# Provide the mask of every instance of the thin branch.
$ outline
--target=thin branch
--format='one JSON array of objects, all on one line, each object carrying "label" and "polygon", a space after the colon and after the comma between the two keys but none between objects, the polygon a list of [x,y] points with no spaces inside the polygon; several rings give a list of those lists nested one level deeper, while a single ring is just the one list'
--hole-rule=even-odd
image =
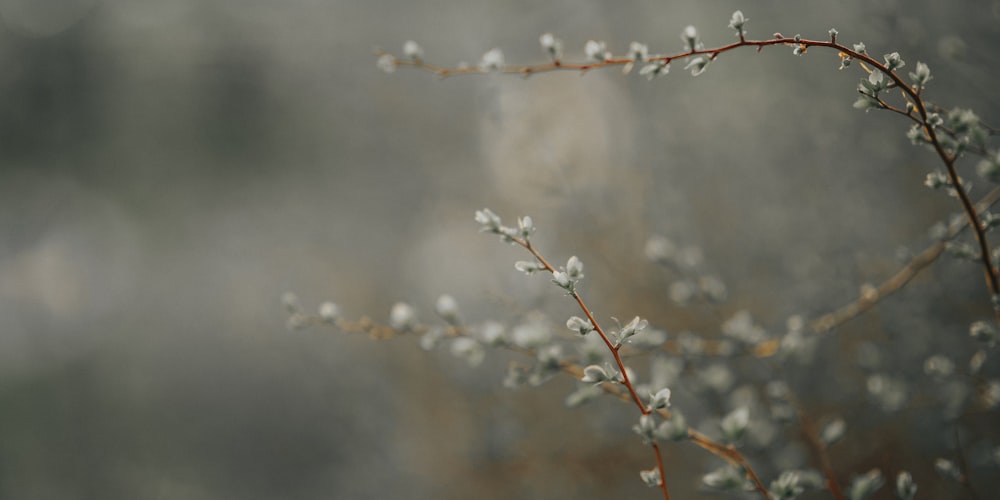
[{"label": "thin branch", "polygon": [[737,466],[743,469],[748,477],[753,483],[757,491],[763,495],[765,499],[769,497],[768,491],[765,487],[748,462],[735,448],[730,445],[723,445],[712,440],[705,435],[692,428],[688,428],[688,436],[693,443],[722,458],[732,465]]},{"label": "thin branch", "polygon": [[[366,316],[357,321],[351,321],[340,319],[332,323],[316,315],[300,314],[300,327],[319,325],[331,326],[344,332],[364,334],[375,340],[385,340],[402,335],[427,333],[431,327],[424,325],[417,325],[404,331],[389,326],[377,324]],[[754,483],[755,489],[767,498],[767,490],[750,464],[734,447],[717,442],[690,427],[685,432],[693,443],[728,462],[743,469],[750,480]],[[605,393],[625,402],[633,402],[630,393],[621,389],[619,385],[601,384],[599,386]],[[664,474],[665,469],[659,444],[654,442],[652,446],[656,455],[657,463],[661,476],[661,487],[665,499],[670,499]],[[561,361],[559,365],[560,370],[578,380],[584,376],[583,366],[570,361]],[[531,358],[537,358],[537,352],[533,349],[506,344],[501,347]],[[445,332],[451,337],[467,336],[471,333],[467,328],[459,326],[449,326]],[[670,410],[659,409],[655,411],[666,420],[671,418]]]},{"label": "thin branch", "polygon": [[[649,414],[653,411],[643,404],[628,376],[626,368],[619,353],[620,347],[612,344],[609,338],[581,297],[575,290],[568,290],[571,295],[612,354],[615,360],[622,377],[622,383],[627,389],[634,403],[643,416]],[[526,238],[511,237],[511,241],[521,246],[527,250],[543,265],[544,269],[553,274],[557,271]],[[652,445],[656,458],[660,479],[659,485],[662,491],[665,500],[670,499],[666,481],[666,474],[659,446],[653,441]]]},{"label": "thin branch", "polygon": [[[581,297],[577,292],[574,291],[569,294],[576,302],[609,350],[613,355],[619,370],[622,375],[623,380],[622,384],[627,388],[635,404],[643,415],[651,413],[645,406],[636,392],[633,385],[629,379],[622,359],[619,353],[619,348],[612,344],[609,338]],[[544,267],[544,269],[550,273],[555,273],[556,269],[537,251],[530,242],[524,239],[516,237],[511,237],[512,241],[528,250]]]},{"label": "thin branch", "polygon": [[[936,260],[945,250],[947,241],[952,239],[970,226],[953,220],[945,237],[927,248],[910,259],[905,266],[889,279],[860,297],[855,301],[822,316],[810,322],[809,327],[817,333],[827,333],[877,305],[881,300],[898,291],[924,269]],[[983,213],[1000,199],[1000,186],[992,190],[975,205],[974,210],[978,213]]]},{"label": "thin branch", "polygon": [[819,459],[821,468],[826,479],[827,486],[836,500],[845,500],[845,497],[836,478],[836,474],[831,461],[827,452],[827,447],[820,437],[814,422],[806,416],[804,412],[798,406],[796,401],[796,408],[799,418],[801,431]]},{"label": "thin branch", "polygon": [[[701,56],[706,56],[713,61],[720,55],[732,50],[745,47],[754,47],[759,51],[766,47],[776,45],[795,46],[800,54],[812,47],[821,47],[837,50],[840,56],[858,60],[865,71],[871,72],[870,66],[882,72],[892,81],[890,86],[899,88],[916,111],[917,117],[886,105],[879,105],[913,119],[923,127],[928,142],[945,165],[949,179],[954,186],[968,224],[972,228],[979,250],[979,259],[983,267],[986,283],[992,295],[1000,295],[1000,277],[993,263],[991,251],[982,224],[970,198],[963,187],[955,165],[957,156],[948,152],[941,142],[929,116],[928,104],[923,101],[920,87],[910,85],[894,71],[865,52],[860,52],[837,42],[835,36],[829,41],[785,37],[776,32],[771,40],[747,40],[741,35],[739,41],[715,48],[692,50],[681,53],[653,56],[642,62],[666,65],[675,60]],[[537,73],[561,70],[585,71],[611,66],[635,65],[638,61],[632,58],[608,58],[604,60],[585,63],[567,63],[559,60],[537,65],[506,65],[494,71],[472,66],[450,68],[428,63],[421,58],[401,59],[381,50],[375,50],[378,56],[390,56],[392,66],[410,66],[430,72],[442,77],[457,75],[501,73],[528,76]],[[1000,310],[995,317],[1000,323]]]},{"label": "thin branch", "polygon": [[657,467],[661,474],[660,479],[660,487],[663,493],[665,500],[669,500],[670,498],[669,491],[666,483],[666,479],[663,475],[663,472],[665,469],[659,444],[654,441],[651,445],[654,450],[657,462]]}]

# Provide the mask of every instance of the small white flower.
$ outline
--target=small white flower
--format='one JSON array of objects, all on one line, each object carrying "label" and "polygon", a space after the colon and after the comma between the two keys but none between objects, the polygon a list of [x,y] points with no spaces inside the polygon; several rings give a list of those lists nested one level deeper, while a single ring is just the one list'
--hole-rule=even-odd
[{"label": "small white flower", "polygon": [[820,436],[823,443],[828,446],[840,440],[846,434],[846,423],[842,418],[837,418],[826,425],[823,429]]},{"label": "small white flower", "polygon": [[636,62],[644,62],[648,60],[648,46],[639,42],[631,42],[629,52],[629,57],[633,59],[635,63]]},{"label": "small white flower", "polygon": [[518,219],[518,227],[521,237],[527,239],[535,230],[531,216],[525,216]]},{"label": "small white flower", "polygon": [[670,405],[671,390],[667,388],[659,390],[656,394],[651,395],[649,407],[653,410],[664,408]]},{"label": "small white flower", "polygon": [[429,351],[439,346],[446,340],[447,336],[445,330],[439,327],[435,327],[428,330],[419,340],[419,344],[422,349]]},{"label": "small white flower", "polygon": [[931,79],[931,74],[928,65],[922,62],[917,62],[916,67],[914,72],[909,73],[910,78],[921,88]]},{"label": "small white flower", "polygon": [[443,294],[437,300],[435,306],[435,310],[437,314],[447,321],[452,322],[457,320],[459,311],[457,302],[451,295]]},{"label": "small white flower", "polygon": [[633,426],[633,431],[641,437],[644,443],[648,444],[655,442],[655,436],[656,426],[653,417],[647,414],[642,414],[639,419],[639,423]]},{"label": "small white flower", "polygon": [[896,493],[897,497],[903,500],[912,500],[915,496],[917,492],[917,486],[910,473],[906,471],[903,471],[898,474],[896,484]]},{"label": "small white flower", "polygon": [[573,316],[567,320],[566,324],[567,328],[584,336],[595,329],[589,320],[577,316]]},{"label": "small white flower", "polygon": [[539,262],[522,261],[517,261],[515,264],[515,269],[519,271],[529,275],[545,268]]},{"label": "small white flower", "polygon": [[407,330],[413,328],[416,324],[416,310],[408,304],[402,302],[398,302],[392,306],[389,318],[389,325],[393,328],[399,330]]},{"label": "small white flower", "polygon": [[644,248],[644,252],[647,258],[654,263],[665,264],[670,264],[675,258],[678,251],[676,246],[672,241],[661,235],[651,235],[647,241]]},{"label": "small white flower", "polygon": [[284,307],[290,312],[299,312],[301,308],[300,307],[299,300],[296,294],[292,292],[284,292],[281,296],[281,301]]},{"label": "small white flower", "polygon": [[940,378],[943,378],[951,375],[954,371],[955,365],[950,359],[942,355],[933,355],[925,360],[924,367],[924,372],[929,375]]},{"label": "small white flower", "polygon": [[586,383],[598,383],[611,380],[604,368],[597,365],[590,365],[584,368],[584,375],[580,380]]},{"label": "small white flower", "polygon": [[537,350],[536,357],[540,364],[552,367],[558,367],[563,354],[562,347],[557,344],[552,344],[540,348]]},{"label": "small white flower", "polygon": [[639,71],[639,74],[647,77],[647,79],[651,80],[656,77],[669,73],[669,64],[662,60],[644,65]]},{"label": "small white flower", "polygon": [[884,56],[885,63],[889,71],[901,68],[905,66],[905,63],[901,57],[898,52],[893,52]]},{"label": "small white flower", "polygon": [[408,57],[416,61],[422,59],[423,55],[423,50],[421,46],[416,42],[412,40],[409,40],[404,43],[403,48],[403,53]]},{"label": "small white flower", "polygon": [[510,333],[510,341],[517,346],[525,348],[536,349],[549,344],[552,338],[552,334],[548,326],[540,321],[533,320],[515,326]]},{"label": "small white flower", "polygon": [[730,466],[724,466],[702,476],[702,483],[710,488],[724,491],[729,490],[735,490],[743,487],[745,481],[742,475],[734,468]]},{"label": "small white flower", "polygon": [[553,274],[553,281],[558,285],[564,288],[571,286],[571,281],[567,273],[560,271],[554,271]]},{"label": "small white flower", "polygon": [[853,499],[855,498],[862,499],[866,498],[879,489],[884,484],[884,480],[881,471],[876,468],[860,476],[855,476],[852,481],[848,489],[848,497]]},{"label": "small white flower", "polygon": [[736,10],[732,15],[731,19],[728,26],[732,29],[737,30],[739,36],[745,34],[744,27],[748,20],[740,10]]},{"label": "small white flower", "polygon": [[334,323],[340,316],[340,310],[337,304],[330,302],[324,302],[319,307],[319,314],[323,321],[330,323]]},{"label": "small white flower", "polygon": [[644,484],[645,484],[649,487],[657,487],[661,485],[661,482],[659,469],[655,469],[644,470],[640,470],[640,477]]},{"label": "small white flower", "polygon": [[648,326],[648,322],[636,316],[636,317],[623,327],[622,328],[618,335],[617,343],[620,344],[629,338],[640,332]]},{"label": "small white flower", "polygon": [[485,351],[480,343],[473,339],[468,337],[458,337],[453,340],[450,345],[450,350],[453,355],[460,358],[465,359],[470,366],[479,366],[485,357]]},{"label": "small white flower", "polygon": [[738,441],[744,434],[749,424],[749,409],[746,407],[741,407],[726,415],[722,420],[720,425],[723,434],[727,441],[731,443]]},{"label": "small white flower", "polygon": [[571,256],[567,263],[566,268],[566,273],[568,277],[574,280],[578,280],[583,278],[583,265],[581,261],[575,256]]},{"label": "small white flower", "polygon": [[488,345],[495,346],[501,345],[507,342],[504,325],[495,321],[486,321],[477,330],[478,336],[481,341]]},{"label": "small white flower", "polygon": [[541,34],[539,41],[544,51],[554,60],[560,59],[562,55],[562,41],[556,38],[550,33]]},{"label": "small white flower", "polygon": [[979,350],[970,358],[969,365],[970,374],[975,375],[979,373],[983,366],[987,358],[986,350]]},{"label": "small white flower", "polygon": [[943,477],[957,481],[962,481],[964,476],[957,464],[950,460],[943,458],[937,458],[934,463],[935,470]]},{"label": "small white flower", "polygon": [[704,72],[710,60],[707,57],[700,56],[689,59],[687,65],[683,68],[686,70],[690,69],[693,76],[698,76]]},{"label": "small white flower", "polygon": [[487,208],[475,211],[475,221],[482,226],[481,229],[482,232],[497,232],[501,228],[502,222],[500,217]]},{"label": "small white flower", "polygon": [[683,31],[681,37],[684,41],[687,47],[691,51],[695,51],[698,47],[698,36],[697,29],[692,25],[688,25]]},{"label": "small white flower", "polygon": [[485,53],[480,60],[479,67],[481,71],[488,72],[493,71],[498,72],[502,70],[505,65],[504,56],[502,52],[499,48],[494,48]]},{"label": "small white flower", "polygon": [[603,41],[588,40],[585,45],[585,53],[588,58],[600,62],[604,62],[610,54],[607,52],[606,43]]},{"label": "small white flower", "polygon": [[396,62],[396,58],[390,54],[382,54],[378,59],[376,64],[377,68],[388,74],[393,73],[396,69],[397,64]]},{"label": "small white flower", "polygon": [[980,390],[980,400],[986,408],[994,408],[1000,405],[1000,380],[989,380],[984,384]]}]

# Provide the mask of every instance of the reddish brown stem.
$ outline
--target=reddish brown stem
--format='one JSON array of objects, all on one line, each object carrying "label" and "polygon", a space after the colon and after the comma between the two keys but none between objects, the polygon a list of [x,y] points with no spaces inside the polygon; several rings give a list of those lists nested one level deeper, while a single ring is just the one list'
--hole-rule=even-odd
[{"label": "reddish brown stem", "polygon": [[724,459],[732,465],[742,468],[755,487],[755,489],[763,495],[765,499],[769,497],[768,491],[747,461],[734,447],[717,443],[694,429],[688,428],[688,435],[692,442],[714,454]]},{"label": "reddish brown stem", "polygon": [[[612,354],[615,360],[622,377],[622,384],[626,387],[633,402],[644,416],[652,412],[642,402],[629,378],[624,364],[619,352],[619,348],[613,344],[579,294],[574,289],[569,292]],[[529,240],[511,236],[511,241],[527,249],[549,273],[555,273],[556,269],[533,247]],[[660,481],[659,485],[663,493],[664,500],[670,499],[662,457],[658,444],[654,441],[652,445],[656,458]]]},{"label": "reddish brown stem", "polygon": [[[934,126],[930,123],[927,105],[921,97],[919,87],[909,85],[896,73],[864,52],[859,52],[837,42],[835,36],[829,41],[788,38],[778,34],[771,40],[746,40],[742,35],[739,41],[716,48],[696,50],[669,55],[650,57],[648,62],[660,62],[668,64],[674,60],[703,55],[714,61],[720,54],[742,47],[755,47],[758,52],[764,47],[776,45],[797,46],[804,50],[813,47],[821,47],[833,49],[844,55],[859,61],[866,71],[870,71],[864,63],[884,73],[913,105],[919,118],[910,116],[923,127],[926,139],[944,164],[949,178],[959,200],[968,223],[973,232],[979,248],[979,256],[984,272],[987,285],[993,295],[1000,295],[1000,277],[993,263],[990,247],[980,220],[971,200],[963,187],[955,166],[957,156],[949,153],[942,145]],[[532,66],[504,66],[499,72],[525,75],[558,70],[574,70],[583,72],[602,67],[635,64],[635,60],[628,58],[609,58],[604,61],[580,64],[558,61]],[[421,59],[410,60],[393,58],[392,63],[397,66],[411,66],[426,70],[443,77],[464,74],[488,74],[492,72],[475,67],[449,68],[427,63]],[[995,316],[1000,323],[1000,310]],[[381,51],[376,51],[377,55],[388,55]],[[901,114],[911,116],[893,108]]]},{"label": "reddish brown stem", "polygon": [[663,476],[663,472],[665,469],[663,462],[659,445],[655,442],[653,442],[652,445],[656,456],[658,469],[661,475],[660,478],[660,487],[662,491],[665,500],[669,500],[670,497],[665,477]]},{"label": "reddish brown stem", "polygon": [[[753,469],[743,456],[732,447],[714,441],[692,428],[688,428],[687,434],[694,443],[711,453],[744,470],[759,492],[766,496],[767,492]],[[417,334],[425,332],[429,327],[422,325],[404,331],[396,330],[387,326],[377,325],[367,317],[355,322],[340,320],[331,325],[346,332],[365,333],[376,339],[385,339],[402,334]],[[655,452],[661,479],[660,487],[666,500],[670,499],[665,478],[665,469],[659,444],[654,442],[652,446]],[[634,402],[629,393],[620,389],[620,385],[603,384],[599,386],[607,393],[625,402]],[[564,362],[559,365],[562,371],[578,379],[584,375],[583,368],[575,363]],[[506,348],[531,358],[537,358],[537,353],[533,349],[523,348],[508,345]],[[315,325],[327,323],[318,316],[306,316],[304,325]],[[449,334],[458,336],[467,335],[468,331],[461,327],[453,327],[449,329]],[[666,420],[672,417],[667,409],[660,409],[656,412]],[[545,265],[544,259],[539,255],[535,256]]]},{"label": "reddish brown stem", "polygon": [[[641,411],[643,415],[651,413],[642,402],[628,376],[622,359],[619,353],[619,348],[614,345],[583,300],[577,292],[573,291],[569,293],[574,299],[591,324],[599,335],[606,346],[613,355],[623,380],[622,384],[627,388],[637,408]],[[549,273],[553,273],[557,270],[532,246],[530,242],[520,238],[513,238],[514,242],[528,250],[543,266]]]},{"label": "reddish brown stem", "polygon": [[837,500],[846,500],[836,478],[836,474],[828,454],[826,445],[821,439],[814,423],[799,409],[799,419],[802,432],[808,442],[814,450],[818,459],[819,459],[821,468],[826,479],[826,484],[834,498]]}]

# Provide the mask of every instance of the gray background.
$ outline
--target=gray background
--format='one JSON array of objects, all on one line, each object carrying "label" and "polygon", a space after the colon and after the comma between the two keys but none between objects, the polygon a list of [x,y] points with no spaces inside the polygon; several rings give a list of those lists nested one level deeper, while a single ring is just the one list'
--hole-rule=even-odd
[{"label": "gray background", "polygon": [[[586,74],[439,79],[413,70],[386,76],[375,68],[374,46],[398,52],[404,40],[416,39],[438,63],[475,62],[488,48],[502,47],[509,62],[542,62],[537,35],[550,30],[566,41],[567,58],[579,58],[587,38],[603,39],[619,54],[636,38],[659,54],[681,50],[680,30],[694,23],[710,47],[734,40],[726,24],[733,9],[744,10],[751,39],[777,32],[821,39],[835,26],[844,42],[864,41],[874,55],[899,50],[910,69],[921,59],[935,72],[928,96],[947,106],[971,107],[989,123],[1000,122],[995,89],[1000,18],[997,2],[893,1],[791,2],[208,0],[0,0],[0,497],[15,499],[614,498],[654,496],[635,477],[652,459],[630,430],[635,411],[612,400],[584,410],[566,410],[560,402],[573,383],[561,378],[538,390],[506,391],[499,385],[512,354],[491,353],[485,366],[473,370],[444,353],[424,353],[408,338],[379,342],[320,329],[288,333],[278,297],[293,289],[308,308],[332,298],[353,318],[368,315],[381,321],[396,300],[411,301],[429,322],[434,298],[445,291],[458,297],[466,319],[515,321],[532,308],[547,312],[558,325],[573,309],[544,279],[519,277],[510,264],[525,255],[476,232],[471,213],[486,205],[508,218],[531,213],[540,229],[538,243],[558,262],[575,253],[587,264],[586,295],[602,319],[643,315],[664,329],[716,336],[720,321],[741,308],[779,335],[788,315],[816,316],[856,297],[860,284],[886,279],[896,267],[899,248],[918,250],[928,243],[927,229],[956,208],[954,201],[921,185],[935,157],[908,144],[900,117],[852,110],[859,70],[837,71],[837,55],[818,49],[796,58],[788,47],[726,54],[695,79],[675,65],[670,76],[651,82],[609,70]],[[833,454],[841,481],[877,465],[890,475],[904,465],[934,483],[930,462],[948,449],[920,413],[869,419],[853,358],[859,340],[872,340],[900,355],[898,370],[919,366],[926,352],[965,341],[967,323],[988,316],[980,269],[943,261],[878,310],[824,341],[820,362],[797,378],[812,415],[854,414],[859,432]],[[642,243],[653,232],[702,247],[708,267],[730,285],[731,302],[717,308],[678,308],[665,301],[667,275],[642,259]],[[667,445],[668,479],[679,498],[698,497],[697,477],[713,465],[711,457],[691,445]],[[767,452],[752,456],[770,481],[776,472]],[[691,413],[717,416],[724,409],[707,404]]]}]

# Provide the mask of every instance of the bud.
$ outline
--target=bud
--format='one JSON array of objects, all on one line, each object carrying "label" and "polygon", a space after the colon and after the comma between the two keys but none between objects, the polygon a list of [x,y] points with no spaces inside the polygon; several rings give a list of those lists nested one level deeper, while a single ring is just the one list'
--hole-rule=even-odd
[{"label": "bud", "polygon": [[450,323],[457,323],[459,311],[457,302],[451,295],[443,294],[437,300],[435,306],[435,312],[443,319]]},{"label": "bud", "polygon": [[898,474],[896,482],[896,496],[902,500],[914,500],[917,491],[917,487],[910,473],[906,471],[903,471]]},{"label": "bud", "polygon": [[748,20],[740,10],[736,10],[733,14],[729,22],[729,28],[737,30],[737,35],[741,37],[745,36],[745,31],[744,26]]},{"label": "bud", "polygon": [[649,487],[659,487],[662,483],[659,469],[655,468],[654,469],[644,470],[640,470],[640,477],[644,484],[645,484]]},{"label": "bud", "polygon": [[577,316],[573,316],[567,320],[566,324],[567,328],[584,336],[595,329],[589,320]]},{"label": "bud", "polygon": [[388,74],[395,72],[397,64],[396,58],[390,54],[382,54],[377,60],[376,64],[377,68],[384,72]]},{"label": "bud", "polygon": [[556,38],[550,33],[541,34],[539,41],[544,51],[555,61],[559,60],[562,55],[562,41]]},{"label": "bud", "polygon": [[404,43],[403,50],[404,55],[416,61],[422,60],[423,55],[423,50],[421,46],[416,42],[412,40],[409,40]]},{"label": "bud", "polygon": [[402,302],[398,302],[391,307],[389,321],[389,325],[396,330],[409,330],[416,326],[416,310],[408,304]]},{"label": "bud", "polygon": [[840,418],[837,418],[824,427],[821,433],[820,438],[823,443],[828,446],[840,440],[844,435],[846,431],[846,424],[844,420]]},{"label": "bud", "polygon": [[590,365],[584,368],[584,375],[581,379],[582,382],[589,383],[599,383],[612,380],[608,375],[608,374],[603,367],[596,365]]},{"label": "bud", "polygon": [[693,52],[697,50],[698,46],[698,34],[696,28],[692,25],[688,25],[683,31],[681,35],[682,40],[684,41],[689,51]]},{"label": "bud", "polygon": [[332,302],[324,302],[319,307],[319,314],[323,321],[330,323],[335,323],[337,319],[339,319],[341,313],[338,305]]},{"label": "bud", "polygon": [[663,388],[656,393],[650,395],[649,410],[656,410],[670,406],[671,390],[668,388]]},{"label": "bud", "polygon": [[749,424],[749,409],[746,407],[741,407],[726,415],[722,420],[720,424],[724,439],[730,443],[734,443],[740,440],[743,436]]},{"label": "bud", "polygon": [[606,43],[603,41],[588,40],[585,45],[585,53],[588,58],[598,62],[604,62],[610,55],[607,50]]},{"label": "bud", "polygon": [[494,48],[485,53],[480,60],[479,67],[482,72],[498,72],[502,71],[505,65],[504,56],[501,50],[497,48]]},{"label": "bud", "polygon": [[898,52],[892,52],[892,53],[884,55],[885,64],[890,72],[905,66],[905,63],[902,59]]}]

